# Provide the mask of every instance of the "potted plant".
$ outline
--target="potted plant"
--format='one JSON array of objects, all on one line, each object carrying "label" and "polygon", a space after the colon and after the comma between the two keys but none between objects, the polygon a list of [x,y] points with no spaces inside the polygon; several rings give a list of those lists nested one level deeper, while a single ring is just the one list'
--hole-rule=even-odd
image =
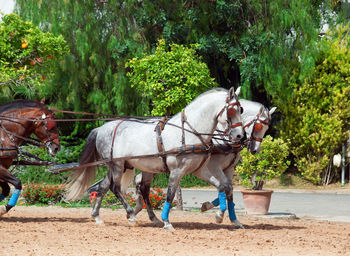
[{"label": "potted plant", "polygon": [[267,214],[269,207],[271,198],[272,190],[263,190],[263,186],[267,181],[280,176],[286,171],[290,163],[287,159],[289,152],[288,143],[283,141],[282,139],[274,139],[270,136],[266,136],[261,145],[261,152],[253,155],[245,149],[241,151],[241,164],[236,168],[236,172],[241,178],[242,185],[250,189],[247,190],[242,190],[243,200],[247,214]]}]

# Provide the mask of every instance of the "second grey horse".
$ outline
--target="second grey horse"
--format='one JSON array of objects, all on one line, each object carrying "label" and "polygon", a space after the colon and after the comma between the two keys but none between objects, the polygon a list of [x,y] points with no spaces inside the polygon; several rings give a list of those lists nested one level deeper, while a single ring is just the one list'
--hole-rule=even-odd
[{"label": "second grey horse", "polygon": [[[195,176],[215,186],[218,190],[219,197],[211,203],[205,203],[201,210],[206,210],[216,206],[220,205],[220,209],[216,214],[216,220],[219,224],[223,221],[224,213],[228,207],[229,218],[236,227],[244,227],[237,219],[234,208],[232,189],[232,180],[235,167],[240,157],[239,151],[229,143],[222,144],[222,141],[213,139],[216,152],[212,154],[210,159],[206,167],[191,173]],[[248,149],[252,154],[259,153],[261,145],[262,139],[269,127],[271,116],[275,112],[275,107],[269,110],[260,103],[250,101],[241,99],[240,101],[243,108],[242,119],[247,138],[247,145]],[[154,213],[149,198],[150,189],[154,174],[143,172],[135,177],[136,185],[136,194],[137,196],[135,210],[135,214],[141,211],[143,207],[142,199],[144,199],[150,220],[157,225],[161,223]],[[90,188],[90,192],[98,189],[99,184],[103,181],[100,181]],[[109,180],[110,189],[113,191],[114,187],[112,180]],[[125,184],[130,184],[129,180],[124,179]],[[133,173],[127,176],[128,177],[133,177]],[[111,177],[108,172],[106,177]],[[101,206],[97,205],[98,209]]]}]

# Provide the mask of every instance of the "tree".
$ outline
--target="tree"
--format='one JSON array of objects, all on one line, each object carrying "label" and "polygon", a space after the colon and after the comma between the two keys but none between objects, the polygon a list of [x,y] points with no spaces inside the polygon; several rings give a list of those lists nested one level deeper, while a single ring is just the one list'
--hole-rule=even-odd
[{"label": "tree", "polygon": [[[69,46],[71,54],[61,61],[56,69],[56,77],[51,86],[45,93],[54,103],[57,108],[98,113],[126,115],[124,114],[141,114],[148,110],[142,103],[142,99],[137,94],[134,89],[130,87],[126,78],[124,65],[127,59],[137,56],[148,48],[148,44],[142,36],[133,20],[133,1],[126,3],[119,1],[96,1],[92,0],[70,1],[57,0],[47,1],[33,0],[29,1],[19,0],[17,4],[17,10],[21,16],[41,26],[45,30],[50,31],[55,34],[62,34]],[[78,133],[84,136],[83,127]],[[90,130],[92,126],[88,124]]]},{"label": "tree", "polygon": [[55,36],[50,33],[44,33],[37,27],[30,22],[23,21],[18,15],[12,14],[3,17],[0,26],[0,89],[1,93],[0,100],[0,104],[16,98],[37,98],[44,95],[41,94],[42,90],[50,84],[50,80],[54,78],[53,66],[62,56],[68,53],[68,49],[65,41],[62,36]]}]

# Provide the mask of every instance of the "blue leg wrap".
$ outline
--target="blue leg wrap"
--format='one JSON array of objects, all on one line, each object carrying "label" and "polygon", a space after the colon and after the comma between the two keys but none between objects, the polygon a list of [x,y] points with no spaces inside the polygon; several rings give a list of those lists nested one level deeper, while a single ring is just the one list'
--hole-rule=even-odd
[{"label": "blue leg wrap", "polygon": [[220,192],[218,193],[219,197],[220,205],[220,210],[224,212],[224,210],[225,212],[227,208],[226,203],[226,196],[225,192]]},{"label": "blue leg wrap", "polygon": [[229,200],[228,205],[229,218],[232,222],[233,221],[237,219],[234,208],[235,204],[231,201],[230,202]]},{"label": "blue leg wrap", "polygon": [[6,197],[2,194],[0,194],[0,202],[4,200],[5,198]]},{"label": "blue leg wrap", "polygon": [[165,202],[161,216],[161,219],[164,221],[168,221],[168,218],[171,206],[171,203],[167,202]]},{"label": "blue leg wrap", "polygon": [[219,198],[217,198],[211,202],[214,206],[218,206],[220,203],[220,202]]},{"label": "blue leg wrap", "polygon": [[18,199],[21,192],[22,191],[18,189],[14,189],[14,191],[8,203],[8,205],[12,206],[12,207],[16,205]]}]

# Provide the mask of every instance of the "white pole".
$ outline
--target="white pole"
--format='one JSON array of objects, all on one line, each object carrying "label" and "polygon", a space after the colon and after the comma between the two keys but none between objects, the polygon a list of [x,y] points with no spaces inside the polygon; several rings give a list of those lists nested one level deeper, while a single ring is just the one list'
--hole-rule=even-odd
[{"label": "white pole", "polygon": [[345,169],[346,163],[345,159],[346,151],[346,144],[345,142],[342,146],[342,154],[341,169],[341,186],[344,186],[345,182]]}]

